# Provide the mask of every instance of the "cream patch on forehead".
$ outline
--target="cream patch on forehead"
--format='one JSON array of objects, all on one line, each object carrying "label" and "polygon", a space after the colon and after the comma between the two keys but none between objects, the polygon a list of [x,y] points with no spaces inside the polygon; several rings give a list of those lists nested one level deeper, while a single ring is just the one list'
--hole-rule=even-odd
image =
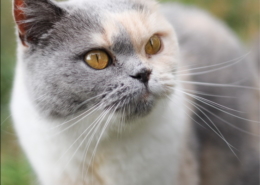
[{"label": "cream patch on forehead", "polygon": [[153,12],[147,11],[141,11],[141,12],[133,10],[128,10],[130,11],[126,11],[119,13],[110,13],[104,26],[105,31],[107,39],[112,45],[112,38],[119,34],[120,29],[119,28],[121,25],[125,29],[134,47],[137,52],[141,52],[148,41],[153,34],[158,34],[164,36],[172,34],[172,27],[165,20],[161,15],[157,13],[157,11]]},{"label": "cream patch on forehead", "polygon": [[112,15],[114,19],[115,19],[124,27],[128,34],[135,48],[135,49],[139,50],[138,48],[142,47],[147,41],[147,39],[149,39],[153,30],[149,24],[148,25],[147,18],[148,17],[146,14],[135,11],[128,11],[121,13]]},{"label": "cream patch on forehead", "polygon": [[141,0],[132,0],[132,3],[141,4],[145,7],[141,10],[131,9],[119,11],[112,12],[108,10],[103,12],[104,18],[102,22],[102,27],[105,33],[101,34],[99,33],[93,34],[93,40],[101,46],[105,46],[108,47],[113,45],[113,38],[120,34],[120,28],[126,30],[131,41],[136,51],[140,52],[153,34],[157,34],[164,35],[170,34],[171,29],[168,28],[167,23],[163,17],[159,14],[159,10],[158,5],[155,1]]}]

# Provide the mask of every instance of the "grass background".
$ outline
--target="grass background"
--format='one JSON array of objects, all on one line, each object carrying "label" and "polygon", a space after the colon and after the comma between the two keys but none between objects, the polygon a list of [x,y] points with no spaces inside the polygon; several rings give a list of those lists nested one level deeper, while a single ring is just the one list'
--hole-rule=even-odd
[{"label": "grass background", "polygon": [[[16,41],[14,22],[12,16],[12,0],[2,0],[1,3],[1,185],[28,185],[33,184],[35,178],[25,157],[19,146],[18,141],[12,127],[9,109],[10,94],[13,80],[15,61],[15,39]],[[214,15],[227,23],[244,42],[248,44],[253,41],[259,33],[260,9],[260,0],[165,0],[162,2],[171,1],[176,1],[188,4],[193,4],[209,11]]]}]

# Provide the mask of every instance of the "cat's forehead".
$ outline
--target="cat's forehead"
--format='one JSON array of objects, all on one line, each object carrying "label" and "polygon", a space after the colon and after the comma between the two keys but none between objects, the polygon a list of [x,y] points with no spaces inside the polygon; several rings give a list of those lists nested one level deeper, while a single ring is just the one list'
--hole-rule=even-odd
[{"label": "cat's forehead", "polygon": [[139,44],[141,39],[144,38],[148,37],[147,40],[153,32],[152,29],[145,27],[146,22],[143,17],[139,12],[131,11],[126,11],[128,12],[116,13],[110,13],[112,12],[107,13],[106,17],[101,22],[101,26],[103,30],[102,32],[92,33],[92,35],[93,41],[105,47],[108,47],[118,45],[122,45],[117,47],[130,47],[130,45],[137,45]]},{"label": "cat's forehead", "polygon": [[[162,24],[164,23],[164,19],[158,14],[158,9],[157,5],[154,1],[146,0],[141,1],[131,0],[120,0],[100,1],[100,4],[91,0],[86,1],[84,0],[72,0],[74,6],[77,1],[76,6],[82,11],[89,14],[89,11],[91,11],[91,16],[88,16],[88,20],[92,15],[93,18],[99,17],[99,21],[98,25],[102,30],[102,32],[91,32],[90,35],[92,42],[97,43],[101,47],[106,47],[104,48],[113,47],[117,52],[122,53],[127,47],[127,54],[132,50],[141,50],[146,43],[153,34],[167,34],[167,26],[158,26],[158,21]],[[84,13],[80,14],[84,17]]]}]

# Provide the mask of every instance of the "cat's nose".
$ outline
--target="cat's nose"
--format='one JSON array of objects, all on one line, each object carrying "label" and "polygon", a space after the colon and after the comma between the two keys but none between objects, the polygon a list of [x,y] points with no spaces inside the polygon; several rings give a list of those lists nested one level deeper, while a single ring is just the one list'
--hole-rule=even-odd
[{"label": "cat's nose", "polygon": [[134,75],[130,75],[131,77],[138,80],[143,83],[147,83],[149,81],[150,77],[150,76],[152,72],[150,69],[142,68],[144,69],[142,69],[137,73]]}]

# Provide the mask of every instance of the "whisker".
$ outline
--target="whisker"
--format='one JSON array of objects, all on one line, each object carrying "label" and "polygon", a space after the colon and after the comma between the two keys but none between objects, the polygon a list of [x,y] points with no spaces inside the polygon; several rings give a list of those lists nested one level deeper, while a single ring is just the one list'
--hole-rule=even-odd
[{"label": "whisker", "polygon": [[237,97],[227,96],[212,94],[210,94],[199,91],[193,90],[182,88],[182,90],[184,90],[186,92],[190,92],[190,93],[202,95],[212,97],[229,98],[237,99]]},{"label": "whisker", "polygon": [[86,115],[83,116],[83,117],[72,124],[64,129],[58,132],[51,136],[48,136],[47,140],[48,139],[58,135],[71,128],[77,124],[91,114],[100,108],[100,103],[99,105],[95,105],[97,106],[93,109],[95,110],[93,110]]},{"label": "whisker", "polygon": [[[123,122],[122,124],[124,117],[125,106],[124,106],[122,114],[120,118],[119,124],[118,127],[118,134],[117,132],[118,138],[122,130],[122,126]],[[127,99],[125,99],[122,104],[123,105],[125,105],[125,103]]]},{"label": "whisker", "polygon": [[236,88],[240,88],[254,90],[260,90],[259,88],[257,88],[246,86],[235,85],[229,84],[224,84],[212,83],[202,82],[190,81],[176,80],[182,83],[191,84],[199,85],[204,86],[208,86],[221,87],[225,87]]},{"label": "whisker", "polygon": [[[240,62],[244,59],[247,58],[245,57],[251,53],[247,53],[247,54],[243,56],[236,59],[231,60],[227,62],[216,64],[212,65],[206,66],[190,69],[185,70],[181,71],[178,71],[177,75],[179,76],[183,76],[198,75],[204,74],[216,71],[230,67]],[[223,66],[218,68],[215,68],[211,70],[201,72],[191,73],[189,72],[193,70],[203,69],[211,67],[215,67],[225,64],[227,63],[228,63],[229,64],[228,65]],[[179,74],[184,71],[186,71],[189,73],[185,74]],[[234,62],[232,63],[230,62]],[[230,65],[229,63],[231,63]]]},{"label": "whisker", "polygon": [[83,102],[75,108],[73,112],[75,112],[82,106],[88,102],[96,98],[104,95],[105,94],[107,93],[105,92],[102,93],[98,95],[88,99]]},{"label": "whisker", "polygon": [[[123,118],[121,123],[120,124],[120,133],[124,132],[123,131],[123,125],[126,121],[124,120],[126,119],[125,116],[125,112],[126,106],[124,106],[122,117]],[[126,100],[125,99],[125,101],[126,101]]]},{"label": "whisker", "polygon": [[218,128],[214,123],[208,116],[208,115],[197,106],[198,104],[194,102],[193,104],[195,107],[196,108],[209,120],[216,129],[220,135],[223,140],[227,145],[231,151],[235,156],[239,161],[239,159],[237,155],[232,148],[237,149],[227,141]]},{"label": "whisker", "polygon": [[[186,111],[185,113],[186,115],[200,126],[203,128],[206,128],[197,121],[193,118],[192,119],[192,115],[191,117]],[[193,112],[193,109],[192,111],[189,107],[184,104],[183,104],[186,108]],[[172,100],[171,97],[167,96],[167,98],[171,101]],[[170,110],[175,111],[173,109]]]},{"label": "whisker", "polygon": [[[91,159],[90,160],[90,165],[94,163],[91,162],[93,160],[94,162],[94,157],[99,143],[101,139],[103,134],[107,127],[113,117],[116,110],[119,105],[119,102],[116,107],[115,106],[114,110],[109,117],[103,127],[100,135],[98,139],[94,149],[92,153]],[[114,107],[113,105],[109,111],[110,113],[110,110]],[[87,173],[89,169],[89,168],[88,166]]]},{"label": "whisker", "polygon": [[194,95],[188,94],[190,93],[186,93],[182,91],[180,91],[187,95],[192,97],[203,103],[212,107],[222,112],[235,117],[239,119],[255,123],[260,123],[257,121],[251,120],[244,118],[241,117],[228,112],[221,109],[208,103],[207,103],[200,99],[201,97],[199,98]]},{"label": "whisker", "polygon": [[[216,133],[214,134],[216,134],[222,139],[223,139],[223,135],[222,137],[221,132],[220,134],[218,129],[217,131],[212,128],[205,120],[194,111],[187,106],[186,107],[191,111],[199,118],[214,132]],[[195,103],[186,99],[183,99],[186,101],[190,104],[194,106],[195,108],[196,106],[192,103]]]},{"label": "whisker", "polygon": [[91,132],[92,128],[96,125],[95,124],[100,117],[102,117],[103,114],[102,114],[97,118],[95,119],[97,120],[93,120],[95,121],[91,123],[84,131],[84,132],[81,133],[78,137],[69,147],[60,158],[58,161],[61,160],[72,147],[84,134],[88,131],[91,126],[91,129],[87,134],[86,136],[89,136],[87,135]]},{"label": "whisker", "polygon": [[[244,113],[244,112],[233,109],[229,107],[227,107],[223,105],[219,104],[215,102],[202,97],[198,96],[197,95],[188,93],[179,89],[174,89],[181,92],[201,102],[210,106],[214,108],[218,107],[232,111],[240,113]],[[207,102],[209,103],[206,103]]]},{"label": "whisker", "polygon": [[197,106],[198,104],[194,102],[187,100],[189,99],[183,99],[192,105],[200,111],[210,122],[216,130],[215,130],[200,116],[194,111],[188,107],[186,108],[188,108],[199,118],[216,134],[225,142],[231,151],[238,159],[239,160],[238,156],[237,155],[232,148],[236,149],[235,148],[234,146],[233,146],[227,141],[218,128],[210,118]]},{"label": "whisker", "polygon": [[[90,115],[93,111],[92,110],[96,108],[101,104],[99,103],[95,105],[86,111],[79,115],[69,120],[55,126],[50,129],[51,130],[56,129],[72,121],[73,121],[82,116],[90,111],[91,111]],[[88,116],[87,114],[86,116]]]},{"label": "whisker", "polygon": [[[190,72],[188,71],[194,70],[207,68],[211,67],[215,67],[221,65],[227,64],[228,62],[228,64],[241,59],[242,58],[244,58],[248,56],[251,52],[249,52],[239,57],[223,62],[215,64],[205,66],[204,64],[202,67],[191,68],[189,67],[193,66],[197,66],[202,64],[190,64],[182,66],[185,68],[185,70],[178,70],[181,72],[186,71]],[[190,68],[191,69],[188,69],[186,68]]]},{"label": "whisker", "polygon": [[[88,136],[95,127],[97,125],[96,122],[97,124],[97,119],[102,119],[106,116],[106,112],[105,111],[94,121],[93,125],[94,124],[93,126],[86,135],[80,143],[79,145],[74,152],[67,163],[65,164],[64,169],[65,170],[67,166],[71,161],[79,149],[85,141],[86,140]],[[80,137],[77,138],[77,140],[83,135],[82,133],[80,136]],[[85,129],[84,133],[86,131]],[[76,143],[75,141],[74,143]],[[63,174],[63,171],[62,172]]]},{"label": "whisker", "polygon": [[[95,134],[96,134],[98,130],[101,125],[102,122],[106,116],[110,111],[112,108],[113,107],[109,108],[109,109],[105,111],[104,110],[105,114],[102,118],[102,120],[101,118],[99,122],[96,127],[96,128],[92,134],[91,137],[88,142],[86,146],[86,148],[84,152],[84,156],[85,156],[82,164],[83,166],[82,173],[83,181],[85,180],[84,176],[85,166],[84,166],[86,159],[88,150],[90,146]],[[87,171],[85,174],[87,174],[88,170]],[[91,164],[91,159],[90,162]]]},{"label": "whisker", "polygon": [[225,120],[215,114],[211,111],[207,110],[206,108],[202,106],[197,104],[197,106],[198,106],[207,112],[219,119],[227,124],[232,127],[242,132],[253,136],[260,137],[260,135],[253,134],[240,128]]}]

